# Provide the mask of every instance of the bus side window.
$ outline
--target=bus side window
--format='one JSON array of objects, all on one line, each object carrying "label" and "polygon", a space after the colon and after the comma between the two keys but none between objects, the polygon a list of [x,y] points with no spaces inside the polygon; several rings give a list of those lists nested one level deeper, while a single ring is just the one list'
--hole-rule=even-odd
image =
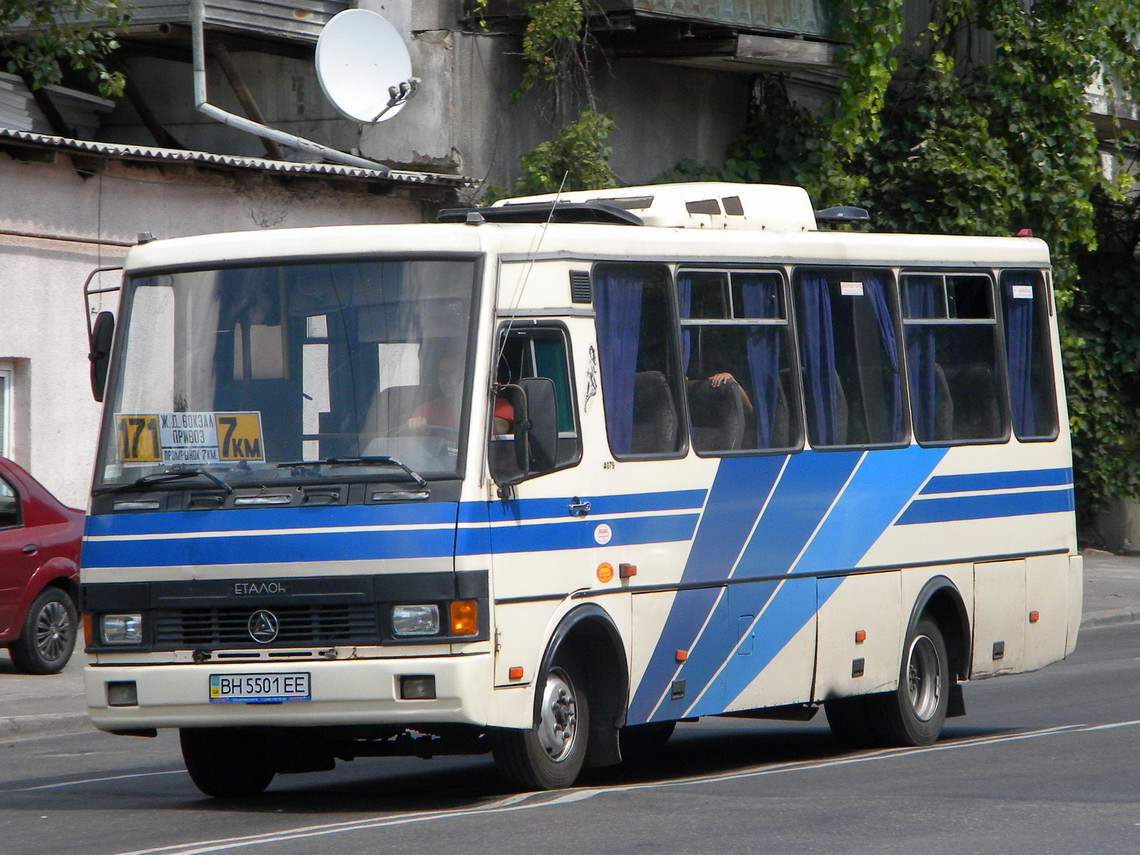
[{"label": "bus side window", "polygon": [[611,450],[616,457],[635,455],[675,456],[683,452],[684,434],[681,428],[681,383],[672,302],[668,290],[672,285],[668,269],[660,264],[597,264],[592,273],[595,305],[602,393],[605,407],[607,434]]},{"label": "bus side window", "polygon": [[804,385],[808,435],[813,447],[896,445],[906,441],[901,381],[902,373],[888,270],[820,270],[802,269],[796,272],[794,293]]},{"label": "bus side window", "polygon": [[1012,426],[1018,439],[1053,439],[1058,433],[1058,420],[1049,341],[1048,310],[1048,294],[1040,273],[1032,271],[1007,271],[1002,274],[1000,289],[1008,371]]},{"label": "bus side window", "polygon": [[915,438],[921,443],[973,442],[1002,440],[1008,433],[1003,396],[999,394],[1000,372],[998,362],[997,333],[990,276],[975,274],[914,273],[900,276],[908,377]]},{"label": "bus side window", "polygon": [[681,269],[676,280],[692,445],[698,453],[712,454],[756,450],[763,451],[786,450],[799,447],[802,440],[802,421],[794,398],[791,343],[784,297],[783,277],[776,272]]},{"label": "bus side window", "polygon": [[[575,465],[581,459],[581,445],[572,368],[565,330],[560,327],[528,328],[524,330],[514,329],[505,332],[496,378],[496,384],[515,384],[521,379],[539,377],[550,379],[554,383],[558,437],[555,468],[560,469]],[[513,440],[514,412],[505,397],[496,396],[493,400],[492,425],[493,452],[497,458],[510,453],[505,447]]]}]

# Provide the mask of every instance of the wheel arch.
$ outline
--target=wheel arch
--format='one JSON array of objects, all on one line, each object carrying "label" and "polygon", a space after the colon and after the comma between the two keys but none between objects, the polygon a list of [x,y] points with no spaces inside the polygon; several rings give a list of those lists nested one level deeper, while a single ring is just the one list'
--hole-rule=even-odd
[{"label": "wheel arch", "polygon": [[[600,606],[591,603],[578,606],[565,615],[552,634],[541,663],[540,674],[546,674],[556,656],[563,651],[572,652],[585,676],[591,712],[585,766],[609,765],[620,762],[619,730],[625,724],[629,679],[625,648],[620,632],[609,614]],[[534,699],[533,719],[536,724],[540,718],[541,695],[537,692]]]},{"label": "wheel arch", "polygon": [[957,680],[967,679],[970,671],[971,632],[968,610],[957,586],[948,578],[940,575],[932,578],[924,585],[915,601],[907,627],[907,638],[924,614],[929,614],[936,622],[943,635],[952,672]]}]

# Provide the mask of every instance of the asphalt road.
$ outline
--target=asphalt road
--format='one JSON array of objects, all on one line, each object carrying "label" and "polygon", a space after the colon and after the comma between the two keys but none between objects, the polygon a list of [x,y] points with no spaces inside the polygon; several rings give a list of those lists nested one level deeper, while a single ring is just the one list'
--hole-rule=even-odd
[{"label": "asphalt road", "polygon": [[639,768],[594,771],[575,790],[518,796],[504,790],[487,758],[359,760],[327,773],[278,777],[262,800],[226,805],[201,797],[183,770],[174,733],[147,741],[89,732],[0,743],[0,852],[9,855],[64,851],[96,855],[220,852],[357,855],[396,852],[499,853],[816,853],[1022,853],[1069,855],[1140,852],[1140,623],[1083,630],[1076,655],[1039,673],[970,684],[966,690],[968,717],[950,721],[944,741],[931,748],[841,754],[830,738],[823,715],[799,725],[719,718],[681,726],[661,755]]}]

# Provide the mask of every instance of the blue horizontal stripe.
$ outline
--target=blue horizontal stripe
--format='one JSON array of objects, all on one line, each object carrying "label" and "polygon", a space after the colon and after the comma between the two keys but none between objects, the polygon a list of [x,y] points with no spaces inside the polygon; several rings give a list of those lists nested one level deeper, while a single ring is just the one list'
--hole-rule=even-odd
[{"label": "blue horizontal stripe", "polygon": [[972,474],[937,476],[930,479],[921,492],[923,495],[983,491],[1006,490],[1037,487],[1070,485],[1073,481],[1073,472],[1071,468],[1046,469],[976,473]]},{"label": "blue horizontal stripe", "polygon": [[92,537],[127,537],[139,535],[273,530],[286,531],[293,529],[370,526],[455,524],[458,506],[453,502],[418,503],[336,507],[322,506],[299,508],[256,508],[186,512],[123,514],[110,514],[87,517],[86,534]]},{"label": "blue horizontal stripe", "polygon": [[912,503],[902,515],[897,524],[904,525],[997,518],[1051,513],[1072,512],[1074,508],[1073,490],[1069,489],[1050,491],[1014,493],[918,500]]},{"label": "blue horizontal stripe", "polygon": [[[480,539],[467,536],[460,541],[464,549],[476,546],[475,554],[491,551],[497,554],[595,548],[599,546],[594,539],[595,525],[585,519],[555,523],[497,527],[490,530],[489,537],[490,549],[478,550]],[[698,518],[698,514],[679,514],[666,516],[644,517],[617,520],[608,523],[613,534],[606,546],[623,546],[639,544],[686,541],[692,538]]]},{"label": "blue horizontal stripe", "polygon": [[[707,490],[689,490],[595,496],[583,494],[580,499],[591,504],[590,517],[632,513],[644,513],[660,511],[699,510],[703,505]],[[460,522],[501,522],[566,518],[570,517],[569,504],[580,497],[566,497],[553,499],[534,499],[514,500],[490,503],[470,502],[463,503],[460,510]]]},{"label": "blue horizontal stripe", "polygon": [[428,557],[449,557],[453,554],[455,530],[449,529],[418,531],[351,532],[279,534],[219,537],[199,536],[153,540],[86,541],[83,546],[82,564],[87,567],[173,566],[283,562],[307,562]]}]

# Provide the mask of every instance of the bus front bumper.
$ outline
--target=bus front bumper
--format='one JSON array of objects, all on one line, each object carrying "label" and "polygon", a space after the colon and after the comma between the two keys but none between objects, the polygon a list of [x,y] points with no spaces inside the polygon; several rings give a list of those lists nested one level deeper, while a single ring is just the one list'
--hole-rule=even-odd
[{"label": "bus front bumper", "polygon": [[[84,670],[87,709],[93,725],[104,731],[135,731],[156,728],[234,726],[300,726],[394,724],[411,727],[427,723],[486,724],[493,677],[493,657],[488,654],[474,655],[329,661],[122,665],[88,665]],[[212,689],[223,678],[291,678],[287,686],[306,685],[309,697],[281,701],[263,700],[252,702],[212,699]],[[434,685],[433,696],[425,696],[424,687]],[[406,697],[411,687],[420,697]]]}]

